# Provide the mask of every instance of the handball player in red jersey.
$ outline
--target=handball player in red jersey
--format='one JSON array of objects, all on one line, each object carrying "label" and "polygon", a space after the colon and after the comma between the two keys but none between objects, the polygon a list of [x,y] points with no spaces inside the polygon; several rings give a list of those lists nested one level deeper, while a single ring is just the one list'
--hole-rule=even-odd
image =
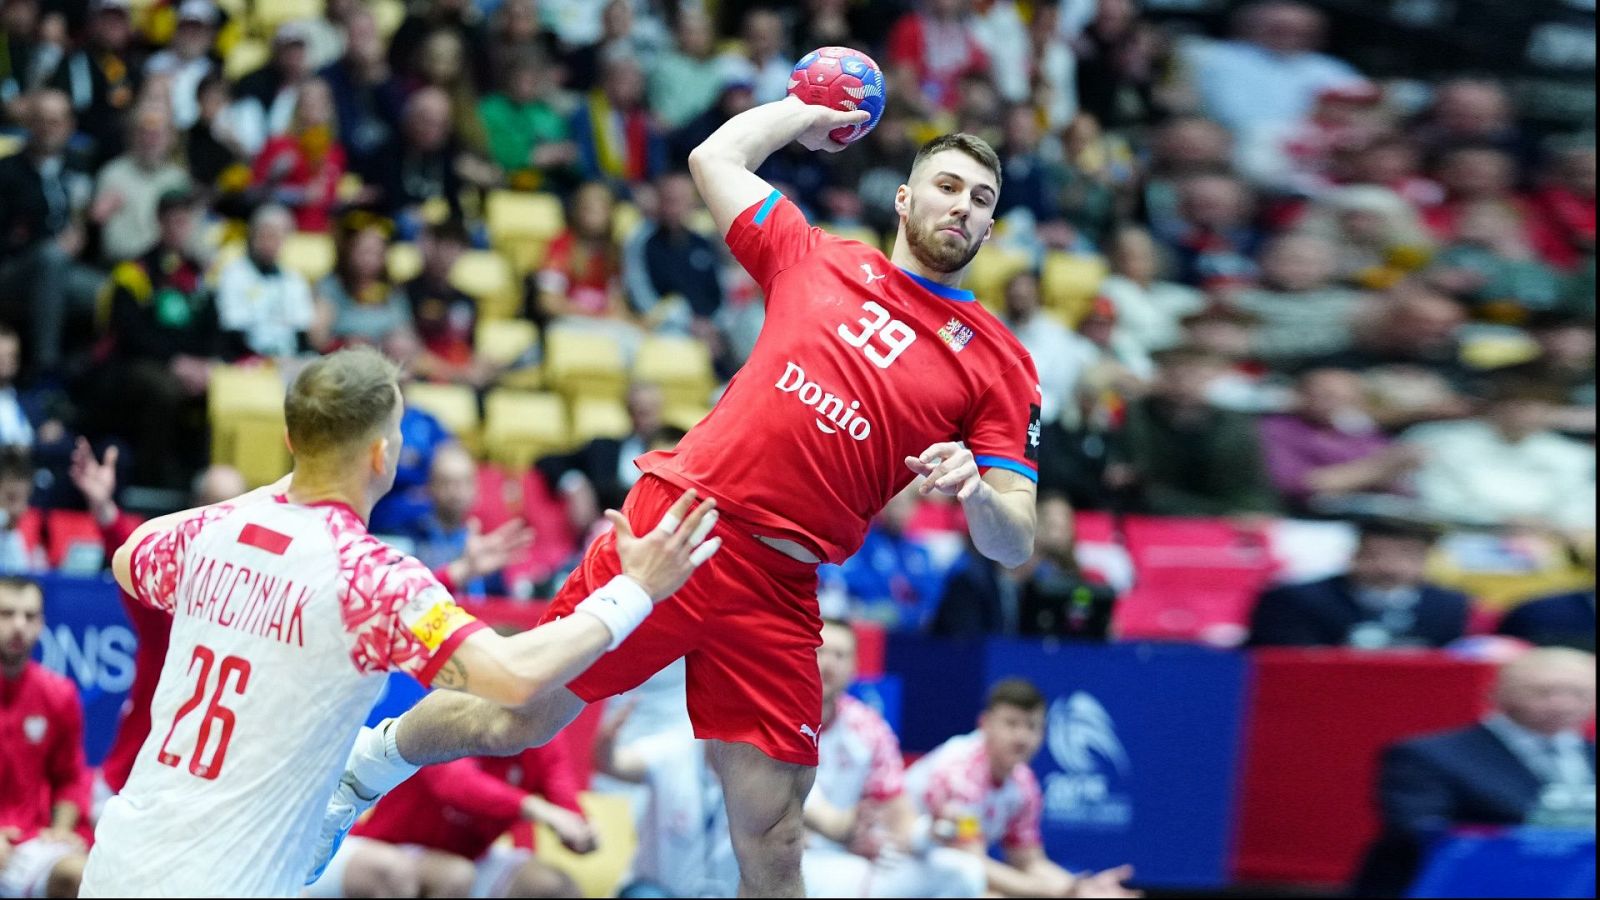
[{"label": "handball player in red jersey", "polygon": [[[530,706],[512,713],[459,695],[438,692],[357,744],[323,827],[326,849],[361,809],[420,765],[467,755],[504,755],[547,740],[587,704],[630,689],[678,657],[687,657],[688,707],[698,737],[711,741],[710,756],[724,786],[743,895],[801,897],[802,804],[812,786],[823,696],[816,657],[821,624],[816,599],[818,563],[843,561],[858,548],[873,516],[916,476],[926,477],[922,489],[959,498],[976,548],[1008,567],[1026,561],[1033,547],[1040,398],[1034,364],[1020,343],[959,284],[966,267],[989,236],[1001,180],[997,155],[982,139],[957,133],[924,145],[894,200],[900,222],[893,255],[812,228],[797,207],[754,173],[769,155],[795,139],[810,150],[842,151],[828,132],[867,120],[866,111],[842,112],[788,98],[751,109],[731,119],[690,155],[691,173],[730,250],[766,293],[767,319],[753,353],[713,411],[672,450],[650,453],[637,461],[644,474],[622,510],[638,530],[655,521],[687,486],[717,501],[722,551],[619,648],[566,687]],[[551,605],[552,617],[569,615],[576,601],[617,574],[611,537],[598,539]]]}]

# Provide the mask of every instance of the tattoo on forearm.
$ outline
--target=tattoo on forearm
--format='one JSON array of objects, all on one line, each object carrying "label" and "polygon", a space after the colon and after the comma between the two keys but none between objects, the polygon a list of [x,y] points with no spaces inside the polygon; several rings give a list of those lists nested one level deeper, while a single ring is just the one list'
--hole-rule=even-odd
[{"label": "tattoo on forearm", "polygon": [[461,660],[453,656],[440,670],[433,679],[432,685],[437,688],[443,688],[453,690],[466,690],[468,680],[467,671]]}]

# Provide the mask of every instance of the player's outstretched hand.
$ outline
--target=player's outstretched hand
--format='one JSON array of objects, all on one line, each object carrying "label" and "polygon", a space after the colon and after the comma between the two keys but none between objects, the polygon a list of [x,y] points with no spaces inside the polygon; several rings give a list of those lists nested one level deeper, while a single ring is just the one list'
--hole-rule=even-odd
[{"label": "player's outstretched hand", "polygon": [[1126,865],[1096,873],[1084,873],[1075,879],[1067,896],[1079,898],[1138,898],[1144,896],[1142,892],[1125,886],[1124,882],[1133,876],[1133,867]]},{"label": "player's outstretched hand", "polygon": [[808,117],[809,123],[796,140],[809,151],[840,152],[849,145],[839,143],[829,136],[834,129],[865,123],[872,115],[866,110],[842,111],[819,105],[808,104],[790,95],[782,101],[792,105],[793,115]]},{"label": "player's outstretched hand", "polygon": [[721,538],[706,539],[719,518],[712,498],[695,506],[696,492],[690,489],[676,502],[653,530],[642,536],[635,535],[627,519],[616,510],[607,510],[606,515],[616,530],[617,549],[623,574],[633,579],[658,603],[680,588],[696,568],[714,555],[722,544]]},{"label": "player's outstretched hand", "polygon": [[981,476],[973,454],[962,445],[952,442],[933,444],[918,457],[905,456],[905,463],[912,471],[925,479],[919,488],[920,496],[927,496],[936,491],[966,501],[982,485]]}]

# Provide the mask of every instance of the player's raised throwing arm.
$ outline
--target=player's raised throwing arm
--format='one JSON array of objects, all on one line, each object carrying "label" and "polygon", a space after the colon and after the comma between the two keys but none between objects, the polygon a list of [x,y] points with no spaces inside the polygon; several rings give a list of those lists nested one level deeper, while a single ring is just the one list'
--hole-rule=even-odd
[{"label": "player's raised throwing arm", "polygon": [[730,119],[693,151],[689,158],[690,172],[721,234],[726,234],[739,215],[774,192],[772,186],[754,173],[772,153],[796,139],[808,149],[838,152],[846,147],[828,136],[831,130],[868,121],[870,114],[863,110],[846,112],[806,103],[792,96],[752,108]]}]

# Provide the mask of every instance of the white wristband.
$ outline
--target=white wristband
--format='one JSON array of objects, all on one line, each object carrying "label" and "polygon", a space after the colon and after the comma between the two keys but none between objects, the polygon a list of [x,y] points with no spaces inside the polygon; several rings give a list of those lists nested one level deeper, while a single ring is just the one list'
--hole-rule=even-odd
[{"label": "white wristband", "polygon": [[599,619],[611,633],[612,640],[607,649],[614,650],[641,624],[653,609],[654,604],[648,593],[633,579],[624,575],[619,575],[576,605],[575,611],[587,613]]},{"label": "white wristband", "polygon": [[378,795],[388,792],[417,771],[419,767],[406,761],[398,750],[396,738],[398,719],[390,718],[382,721],[374,729],[362,729],[347,762],[347,768],[361,786]]}]

